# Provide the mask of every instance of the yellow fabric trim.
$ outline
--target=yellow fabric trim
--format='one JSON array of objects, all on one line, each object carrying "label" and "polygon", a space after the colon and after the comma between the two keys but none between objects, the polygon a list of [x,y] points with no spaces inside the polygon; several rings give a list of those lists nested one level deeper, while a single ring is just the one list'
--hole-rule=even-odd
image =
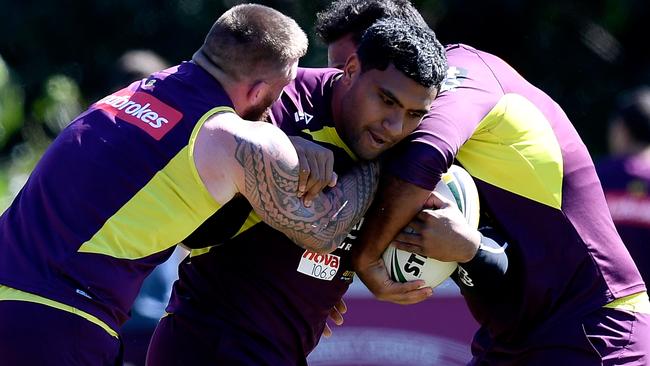
[{"label": "yellow fabric trim", "polygon": [[188,159],[188,164],[190,167],[193,176],[196,181],[201,183],[201,187],[202,186],[206,193],[210,194],[209,193],[202,183],[202,181],[198,172],[195,165],[194,154],[196,139],[200,130],[200,129],[208,118],[218,113],[236,113],[232,108],[228,107],[217,107],[212,109],[207,112],[201,117],[191,133],[190,139],[188,143],[189,149]]},{"label": "yellow fabric trim", "polygon": [[[349,147],[345,144],[336,131],[335,127],[327,127],[327,126],[317,131],[311,131],[307,129],[301,131],[308,134],[316,141],[334,145],[344,150],[354,161],[359,160]],[[232,236],[234,238],[262,221],[255,211],[251,211],[245,222],[236,234]],[[191,258],[203,255],[209,252],[213,246],[209,247],[191,250],[190,255]]]},{"label": "yellow fabric trim", "polygon": [[639,313],[650,314],[650,303],[649,298],[647,292],[641,292],[635,294],[629,295],[615,300],[609,303],[604,306],[606,308],[610,308],[635,312]]},{"label": "yellow fabric trim", "polygon": [[[263,221],[260,218],[255,211],[251,211],[251,212],[244,223],[235,235],[231,236],[233,238],[239,235],[253,226]],[[190,257],[193,258],[208,253],[214,246],[209,247],[196,249],[192,249],[190,253]]]},{"label": "yellow fabric trim", "polygon": [[138,259],[157,253],[173,246],[182,241],[185,237],[219,209],[220,205],[215,201],[202,182],[194,163],[194,147],[198,131],[208,118],[218,112],[233,111],[227,107],[218,107],[209,111],[200,118],[191,135],[188,145],[184,148],[136,194],[110,218],[106,221],[101,229],[89,240],[80,246],[79,252],[101,254],[123,259]]},{"label": "yellow fabric trim", "polygon": [[245,222],[241,227],[238,232],[234,235],[233,234],[233,238],[239,235],[253,226],[263,221],[261,219],[255,211],[251,211]]},{"label": "yellow fabric trim", "polygon": [[535,105],[522,96],[515,94],[506,94],[483,119],[470,139],[460,149],[457,158],[469,173],[476,178],[516,194],[557,209],[561,209],[562,197],[563,161],[560,147],[554,132],[545,117]]},{"label": "yellow fabric trim", "polygon": [[311,131],[307,129],[301,131],[308,134],[316,141],[332,144],[344,150],[350,157],[353,161],[358,161],[358,159],[351,149],[345,144],[336,131],[335,127],[327,127],[327,126],[317,131]]},{"label": "yellow fabric trim", "polygon": [[10,300],[11,301],[22,301],[36,303],[51,307],[77,315],[102,328],[110,335],[116,338],[119,338],[118,333],[111,328],[105,323],[96,317],[83,311],[68,305],[33,294],[6,286],[0,285],[0,301]]},{"label": "yellow fabric trim", "polygon": [[211,246],[209,247],[202,248],[196,249],[192,249],[190,252],[190,258],[194,258],[194,257],[202,255],[207,253],[215,246]]}]

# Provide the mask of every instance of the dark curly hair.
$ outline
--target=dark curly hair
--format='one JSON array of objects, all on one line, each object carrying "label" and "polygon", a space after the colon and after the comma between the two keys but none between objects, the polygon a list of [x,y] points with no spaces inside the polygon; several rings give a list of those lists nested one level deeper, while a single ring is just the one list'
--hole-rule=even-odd
[{"label": "dark curly hair", "polygon": [[387,18],[376,22],[365,31],[357,49],[357,53],[361,63],[362,72],[374,69],[385,70],[391,63],[397,69],[413,80],[426,87],[438,86],[446,75],[447,63],[444,47],[437,40],[434,32],[428,27],[424,27],[396,18]]},{"label": "dark curly hair", "polygon": [[315,28],[317,34],[324,43],[329,44],[348,34],[352,34],[355,44],[359,43],[365,30],[378,20],[386,18],[395,18],[418,24],[426,27],[426,23],[420,14],[410,2],[409,0],[339,0],[331,3],[328,8],[318,13]]}]

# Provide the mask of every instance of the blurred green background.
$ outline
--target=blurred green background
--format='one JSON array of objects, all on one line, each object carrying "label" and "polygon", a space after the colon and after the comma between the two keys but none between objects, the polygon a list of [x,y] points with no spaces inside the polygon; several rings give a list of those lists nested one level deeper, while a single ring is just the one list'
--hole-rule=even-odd
[{"label": "blurred green background", "polygon": [[[223,0],[156,0],[32,1],[0,0],[0,84],[0,211],[5,208],[20,188],[42,152],[61,129],[77,114],[95,100],[119,87],[115,74],[117,59],[130,49],[150,49],[172,64],[188,59],[199,46],[212,23],[224,10],[241,1]],[[650,48],[645,37],[650,34],[650,0],[545,0],[475,0],[417,0],[413,3],[418,7],[443,43],[463,42],[501,56],[531,81],[552,96],[566,110],[594,157],[606,154],[605,134],[608,115],[619,92],[650,80]],[[331,2],[322,0],[276,0],[257,2],[274,7],[295,18],[311,37],[310,52],[301,62],[301,66],[323,66],[327,62],[324,47],[313,37],[313,23],[316,12]]]}]

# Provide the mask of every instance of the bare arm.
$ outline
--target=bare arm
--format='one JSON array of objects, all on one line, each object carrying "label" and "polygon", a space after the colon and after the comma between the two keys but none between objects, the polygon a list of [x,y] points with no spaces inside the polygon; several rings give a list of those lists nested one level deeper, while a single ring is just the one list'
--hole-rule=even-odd
[{"label": "bare arm", "polygon": [[[481,234],[469,225],[465,218],[451,202],[438,195],[420,187],[393,177],[388,177],[380,190],[377,198],[366,218],[360,238],[360,247],[354,258],[355,269],[366,286],[380,299],[400,303],[411,303],[423,300],[430,293],[419,290],[413,290],[401,284],[391,281],[381,257],[382,253],[391,242],[399,248],[444,261],[468,262],[475,256],[480,246]],[[402,231],[407,225],[410,230]]]},{"label": "bare arm", "polygon": [[361,250],[356,253],[354,267],[363,268],[378,260],[384,251],[393,240],[411,220],[415,216],[422,210],[431,192],[427,190],[392,176],[383,177],[382,184],[374,203],[365,217],[359,240]]},{"label": "bare arm", "polygon": [[418,288],[423,285],[425,281],[416,281],[404,283],[393,282],[389,277],[382,260],[381,255],[395,237],[423,207],[431,192],[392,176],[386,176],[383,180],[375,201],[365,217],[357,249],[354,253],[353,264],[356,272],[367,287],[378,299],[405,304],[415,303],[424,300],[433,293],[430,288]]},{"label": "bare arm", "polygon": [[320,252],[332,252],[342,241],[351,229],[361,218],[367,209],[376,190],[379,169],[377,163],[361,164],[339,179],[337,185],[317,195],[309,207],[304,206],[297,194],[299,178],[299,162],[295,149],[286,135],[276,127],[266,123],[245,121],[231,113],[223,113],[212,117],[206,122],[197,137],[194,159],[200,176],[208,189],[217,202],[225,203],[237,192],[245,196],[263,221],[286,235],[301,247]]}]

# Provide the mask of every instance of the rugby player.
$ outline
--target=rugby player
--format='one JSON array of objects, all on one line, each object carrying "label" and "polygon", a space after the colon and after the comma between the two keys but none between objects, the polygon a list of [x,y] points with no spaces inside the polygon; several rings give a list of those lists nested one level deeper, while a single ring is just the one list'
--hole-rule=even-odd
[{"label": "rugby player", "polygon": [[[388,159],[385,176],[375,202],[365,218],[360,239],[361,252],[354,257],[354,266],[361,279],[378,298],[399,303],[414,303],[430,296],[430,289],[413,290],[390,280],[380,256],[393,239],[399,248],[437,259],[460,262],[456,279],[473,315],[481,325],[473,340],[471,365],[587,365],[614,364],[647,365],[650,352],[650,306],[643,281],[614,227],[593,164],[586,148],[564,112],[549,96],[529,83],[504,61],[495,56],[462,44],[446,46],[449,69],[440,93],[422,123]],[[328,45],[328,59],[331,66],[341,65],[366,27],[382,17],[398,17],[416,23],[424,21],[408,0],[378,1],[340,0],[319,15],[316,30]],[[504,250],[509,265],[501,274],[493,253],[480,247],[481,233],[471,229],[449,209],[432,210],[425,208],[444,204],[439,198],[430,194],[441,176],[455,160],[473,176],[481,196],[482,218],[502,233],[509,246]]]},{"label": "rugby player", "polygon": [[[219,234],[227,228],[217,226],[192,236],[187,240],[199,242],[195,246],[215,245],[208,250],[196,250],[181,264],[168,309],[153,335],[147,358],[147,365],[258,365],[281,366],[306,365],[306,355],[317,345],[330,311],[339,301],[353,278],[350,261],[351,243],[343,240],[335,252],[323,254],[297,247],[282,233],[261,222],[244,199],[228,211],[230,239]],[[272,105],[272,121],[289,135],[296,135],[323,145],[333,152],[336,170],[345,171],[359,160],[373,159],[413,131],[430,107],[446,69],[443,49],[431,30],[395,20],[375,24],[367,31],[357,50],[346,61],[343,69],[299,69],[297,78],[285,89],[280,101]]]},{"label": "rugby player", "polygon": [[280,94],[284,86],[296,77],[298,59],[306,53],[307,37],[294,20],[269,7],[248,4],[234,7],[219,17],[191,61],[154,74],[96,102],[63,130],[45,153],[16,199],[0,218],[0,363],[8,365],[121,365],[119,331],[147,274],[170,256],[176,246],[206,221],[228,220],[218,215],[235,197],[246,197],[260,218],[302,246],[318,252],[333,251],[367,207],[378,176],[375,164],[362,164],[350,170],[335,187],[315,197],[311,207],[301,207],[297,189],[299,174],[297,153],[287,136],[270,123],[255,122]]}]

